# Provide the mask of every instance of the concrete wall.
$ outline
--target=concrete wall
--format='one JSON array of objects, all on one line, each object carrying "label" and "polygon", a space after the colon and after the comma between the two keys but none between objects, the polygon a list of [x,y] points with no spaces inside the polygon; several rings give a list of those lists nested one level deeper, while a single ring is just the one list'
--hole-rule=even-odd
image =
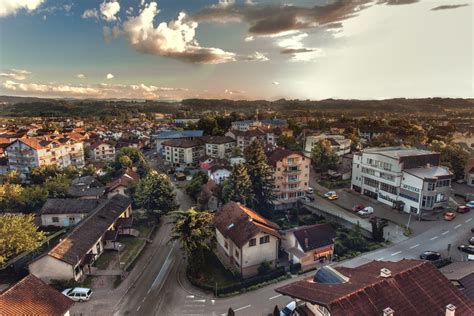
[{"label": "concrete wall", "polygon": [[[41,226],[45,226],[68,227],[76,224],[80,222],[86,215],[87,214],[42,214],[41,217]],[[57,222],[53,222],[53,217],[56,217],[60,220]],[[74,222],[70,222],[70,218],[74,218]]]},{"label": "concrete wall", "polygon": [[268,235],[267,234],[259,233],[253,238],[256,238],[256,245],[251,247],[250,247],[248,243],[242,246],[242,268],[248,268],[252,266],[260,266],[261,263],[265,261],[270,262],[274,267],[278,256],[278,239],[275,237],[270,235],[270,242],[262,244],[260,244],[260,238]]},{"label": "concrete wall", "polygon": [[52,279],[69,280],[74,278],[74,270],[71,265],[47,255],[46,255],[29,264],[29,271],[36,276],[46,282],[48,282]]}]

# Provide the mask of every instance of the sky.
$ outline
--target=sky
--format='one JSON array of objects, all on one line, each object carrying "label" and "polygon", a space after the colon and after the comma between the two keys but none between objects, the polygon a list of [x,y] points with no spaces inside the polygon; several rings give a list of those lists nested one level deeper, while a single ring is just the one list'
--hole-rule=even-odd
[{"label": "sky", "polygon": [[474,97],[473,34],[474,0],[171,0],[0,0],[0,95],[76,98],[117,98],[179,100],[185,98],[276,99],[366,99],[438,97]]}]

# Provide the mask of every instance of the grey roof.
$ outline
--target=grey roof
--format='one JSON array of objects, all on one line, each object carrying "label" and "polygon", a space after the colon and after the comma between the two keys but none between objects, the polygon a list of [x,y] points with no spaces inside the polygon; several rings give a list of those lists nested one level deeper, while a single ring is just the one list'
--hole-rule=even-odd
[{"label": "grey roof", "polygon": [[430,166],[428,167],[423,167],[404,170],[404,172],[406,172],[415,176],[423,179],[426,178],[434,178],[452,176],[454,175],[447,168],[439,166]]},{"label": "grey roof", "polygon": [[39,214],[87,214],[97,208],[101,202],[104,202],[104,200],[94,199],[74,199],[48,199],[41,209]]},{"label": "grey roof", "polygon": [[435,153],[435,152],[413,148],[393,147],[384,147],[382,148],[372,148],[366,149],[362,152],[367,153],[381,154],[395,159],[398,159],[402,157],[410,157],[415,156],[430,155]]},{"label": "grey roof", "polygon": [[191,130],[177,131],[170,130],[166,131],[160,131],[156,137],[158,139],[175,139],[182,138],[195,137],[199,137],[203,136],[203,131],[201,130]]},{"label": "grey roof", "polygon": [[86,176],[84,177],[77,178],[72,181],[71,186],[68,190],[68,194],[75,197],[83,197],[88,196],[99,197],[104,194],[105,190],[105,186],[103,185],[92,176]]}]

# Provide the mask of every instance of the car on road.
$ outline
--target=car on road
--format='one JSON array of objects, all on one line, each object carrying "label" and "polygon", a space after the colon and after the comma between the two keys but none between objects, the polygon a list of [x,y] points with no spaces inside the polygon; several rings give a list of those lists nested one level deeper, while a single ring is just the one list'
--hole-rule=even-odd
[{"label": "car on road", "polygon": [[433,261],[439,260],[441,258],[441,254],[437,252],[433,251],[425,251],[420,255],[420,259],[424,260]]},{"label": "car on road", "polygon": [[459,206],[457,210],[458,213],[466,213],[470,211],[470,208],[464,205],[460,206]]},{"label": "car on road", "polygon": [[470,201],[466,203],[466,206],[470,208],[474,208],[474,201]]},{"label": "car on road", "polygon": [[83,302],[88,301],[93,293],[91,289],[87,288],[78,287],[74,288],[69,288],[62,291],[62,295],[63,294],[68,297],[74,301]]},{"label": "car on road", "polygon": [[334,195],[337,195],[335,191],[328,191],[328,192],[324,194],[324,197],[328,198]]},{"label": "car on road", "polygon": [[474,245],[474,237],[471,237],[469,240],[469,244]]},{"label": "car on road", "polygon": [[363,208],[364,210],[364,205],[360,204],[355,205],[352,209],[353,212],[358,212],[362,210]]},{"label": "car on road", "polygon": [[444,220],[448,221],[452,221],[456,216],[456,213],[452,211],[447,211],[449,212],[444,213]]},{"label": "car on road", "polygon": [[373,214],[374,212],[374,211],[373,207],[368,206],[357,212],[357,214],[363,217],[369,216]]},{"label": "car on road", "polygon": [[280,312],[280,316],[288,316],[293,315],[296,309],[297,303],[296,305],[296,301],[292,301],[286,305]]},{"label": "car on road", "polygon": [[304,196],[300,197],[300,201],[301,200],[305,202],[311,202],[311,199],[307,196]]},{"label": "car on road", "polygon": [[309,186],[306,192],[309,194],[313,194],[314,193],[314,189],[310,187]]},{"label": "car on road", "polygon": [[307,193],[305,197],[311,201],[314,201],[315,200],[314,196],[308,194]]},{"label": "car on road", "polygon": [[462,244],[458,246],[458,250],[459,250],[463,252],[465,252],[469,254],[474,254],[474,245],[466,245]]}]

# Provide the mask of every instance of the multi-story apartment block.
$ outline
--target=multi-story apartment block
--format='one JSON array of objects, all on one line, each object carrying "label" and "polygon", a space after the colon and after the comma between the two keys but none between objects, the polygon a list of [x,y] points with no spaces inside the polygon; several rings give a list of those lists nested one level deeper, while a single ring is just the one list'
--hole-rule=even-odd
[{"label": "multi-story apartment block", "polygon": [[174,167],[186,168],[187,167],[193,167],[197,165],[200,157],[204,156],[204,143],[199,139],[187,140],[189,139],[173,139],[163,142],[162,144],[164,151],[163,155],[166,161],[170,162]]},{"label": "multi-story apartment block", "polygon": [[340,157],[350,152],[351,148],[351,140],[346,138],[342,135],[333,135],[327,134],[321,133],[323,134],[311,135],[306,136],[305,143],[305,152],[310,153],[315,145],[322,140],[326,140],[330,142],[331,148],[336,155]]},{"label": "multi-story apartment block", "polygon": [[88,150],[89,150],[91,158],[94,161],[113,161],[115,158],[115,147],[112,145],[108,143],[99,140],[89,146]]},{"label": "multi-story apartment block", "polygon": [[152,136],[156,139],[156,148],[158,153],[163,155],[164,157],[163,147],[163,143],[170,140],[180,139],[189,140],[193,140],[195,139],[203,136],[203,131],[201,130],[185,130],[181,131],[169,130],[164,130],[166,131],[161,131],[157,134]]},{"label": "multi-story apartment block", "polygon": [[241,120],[239,121],[235,121],[231,123],[231,129],[234,130],[243,132],[251,130],[261,126],[261,122],[260,122],[257,120]]},{"label": "multi-story apartment block", "polygon": [[274,168],[274,186],[276,198],[275,205],[275,209],[287,209],[296,205],[297,199],[304,196],[309,187],[310,164],[311,160],[299,152],[294,152],[284,148],[277,148],[267,154],[268,164]]},{"label": "multi-story apartment block", "polygon": [[261,140],[262,144],[266,145],[275,146],[277,137],[273,131],[274,130],[265,130],[258,128],[253,130],[249,130],[244,132],[232,130],[226,133],[225,135],[230,137],[234,139],[242,154],[248,146],[256,139]]},{"label": "multi-story apartment block", "polygon": [[13,170],[18,171],[23,178],[27,178],[31,169],[37,167],[52,165],[56,165],[60,168],[64,168],[71,165],[81,169],[85,165],[83,143],[80,141],[75,141],[69,138],[63,138],[55,140],[49,140],[38,138],[20,138],[10,144],[6,149],[9,170]]},{"label": "multi-story apartment block", "polygon": [[235,147],[235,143],[236,143],[234,139],[228,136],[204,136],[200,139],[205,143],[205,154],[210,157],[222,159],[230,157]]},{"label": "multi-story apartment block", "polygon": [[365,150],[360,153],[354,154],[353,159],[351,188],[355,191],[378,200],[383,203],[404,211],[420,215],[425,212],[438,208],[446,207],[451,190],[451,180],[454,176],[447,168],[440,166],[440,154],[430,151],[397,147],[389,147],[387,148],[374,148]]}]

